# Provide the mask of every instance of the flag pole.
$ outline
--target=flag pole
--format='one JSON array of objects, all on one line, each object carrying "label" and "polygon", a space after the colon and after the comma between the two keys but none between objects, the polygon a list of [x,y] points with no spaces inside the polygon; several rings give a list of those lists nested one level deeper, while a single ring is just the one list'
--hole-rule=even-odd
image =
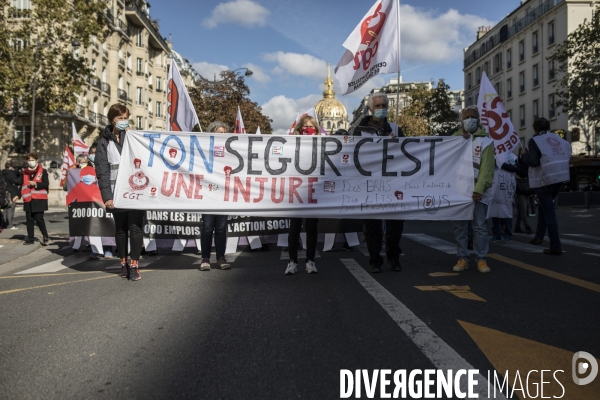
[{"label": "flag pole", "polygon": [[400,63],[401,65],[400,58],[401,43],[400,22],[400,0],[398,0],[397,11],[397,24],[398,46],[397,68],[398,72],[397,90],[396,113],[396,123],[399,124],[399,104],[400,84],[401,75],[400,68]]}]

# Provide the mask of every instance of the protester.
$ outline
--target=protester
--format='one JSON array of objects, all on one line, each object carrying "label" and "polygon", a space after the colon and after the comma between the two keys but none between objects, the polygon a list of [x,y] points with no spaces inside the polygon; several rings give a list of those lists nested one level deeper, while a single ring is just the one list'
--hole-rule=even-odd
[{"label": "protester", "polygon": [[10,196],[7,191],[6,188],[6,184],[4,178],[4,176],[0,174],[0,233],[3,231],[4,227],[4,214],[2,210],[8,208],[10,201]]},{"label": "protester", "polygon": [[[382,246],[383,236],[383,227],[385,223],[386,251],[387,260],[393,271],[401,271],[402,267],[398,258],[402,253],[400,245],[404,224],[404,220],[386,220],[370,219],[363,221],[365,234],[369,256],[369,261],[372,273],[380,273],[384,261],[380,254]],[[355,137],[363,135],[359,127],[367,127],[374,128],[379,136],[385,136],[393,138],[398,137],[405,137],[402,131],[396,124],[388,122],[387,117],[388,112],[389,100],[385,93],[372,93],[368,100],[368,109],[372,114],[362,119],[354,132]]]},{"label": "protester", "polygon": [[[226,215],[207,214],[203,213],[202,216],[201,247],[202,259],[200,267],[200,271],[208,271],[211,269],[210,262],[210,257],[214,232],[214,239],[217,263],[218,267],[223,270],[227,270],[231,268],[225,257],[226,244],[227,238],[227,232],[226,232],[228,216]],[[228,125],[219,121],[214,121],[208,127],[208,132],[215,133],[226,133],[231,131]]]},{"label": "protester", "polygon": [[52,243],[49,238],[44,219],[44,211],[48,210],[48,191],[49,183],[47,171],[38,162],[38,153],[27,153],[27,163],[28,167],[24,169],[21,193],[24,204],[24,210],[26,214],[27,238],[24,242],[26,246],[34,243],[34,227],[36,223],[42,234],[42,239],[41,244],[45,246]]},{"label": "protester", "polygon": [[11,203],[9,207],[4,210],[4,227],[8,229],[14,230],[18,229],[14,223],[14,217],[17,201],[20,197],[22,178],[21,174],[15,169],[12,161],[7,161],[5,164],[5,168],[2,172],[6,185],[6,190],[9,194],[11,198]]},{"label": "protester", "polygon": [[[528,197],[531,193],[527,176],[527,171],[523,172],[521,168],[519,168],[516,176],[517,214],[514,226],[515,226],[514,233],[522,233],[521,224],[524,226],[526,234],[531,234],[532,232],[531,228],[528,222],[527,207]],[[519,151],[519,157],[524,153],[524,149],[522,147]]]},{"label": "protester", "polygon": [[[490,190],[496,203],[488,206],[488,218],[492,217],[492,235],[490,239],[491,242],[496,242],[501,240],[505,243],[510,243],[512,239],[512,225],[514,196],[514,192],[516,188],[515,176],[518,171],[517,162],[517,158],[514,154],[510,153],[507,161],[502,165],[501,169],[511,174],[504,174],[505,179],[502,186],[499,182],[494,182]],[[500,170],[495,166],[495,174]]]},{"label": "protester", "polygon": [[[473,160],[475,183],[473,194],[474,210],[471,222],[473,230],[473,248],[476,257],[478,270],[483,273],[489,273],[490,269],[486,261],[489,248],[489,244],[486,225],[487,205],[489,194],[484,200],[484,196],[492,185],[495,163],[493,142],[481,125],[479,112],[476,106],[469,106],[462,110],[461,117],[461,127],[453,136],[461,136],[467,140],[472,140]],[[468,247],[468,230],[469,220],[463,221],[454,221],[454,236],[457,243],[457,249],[458,261],[453,269],[456,273],[468,269],[468,262],[470,258],[470,253]]]},{"label": "protester", "polygon": [[92,144],[89,149],[88,161],[90,166],[95,167],[95,159],[97,148],[97,144],[96,142]]},{"label": "protester", "polygon": [[539,213],[537,226],[534,238],[529,242],[536,245],[541,245],[547,229],[551,247],[542,251],[546,254],[555,255],[562,255],[562,250],[554,205],[554,200],[558,194],[564,182],[570,181],[569,166],[571,154],[571,145],[565,140],[550,131],[550,122],[544,118],[538,118],[533,123],[534,135],[528,144],[528,152],[521,155],[519,162],[528,169],[529,183],[531,188],[535,189],[539,205]]},{"label": "protester", "polygon": [[[290,226],[288,236],[288,250],[290,259],[285,271],[285,275],[293,275],[297,272],[298,262],[298,252],[300,233],[303,223],[306,231],[306,259],[305,268],[307,273],[318,273],[315,263],[315,259],[318,234],[318,218],[290,218]],[[320,135],[320,131],[319,126],[314,118],[306,114],[299,120],[294,129],[294,135]]]},{"label": "protester", "polygon": [[[117,251],[121,260],[121,278],[136,281],[142,279],[139,270],[139,262],[143,241],[143,224],[144,210],[115,209],[113,201],[114,187],[121,158],[122,146],[126,133],[129,128],[129,121],[130,112],[126,106],[119,104],[113,104],[110,108],[107,115],[110,125],[105,127],[101,141],[97,148],[95,159],[97,177],[103,201],[108,211],[112,212],[115,223],[115,239],[117,246]],[[128,249],[128,241],[131,248],[130,254],[131,264],[127,263]]]},{"label": "protester", "polygon": [[76,158],[76,162],[77,168],[81,168],[80,169],[84,168],[88,166],[88,156],[84,154],[78,154]]}]

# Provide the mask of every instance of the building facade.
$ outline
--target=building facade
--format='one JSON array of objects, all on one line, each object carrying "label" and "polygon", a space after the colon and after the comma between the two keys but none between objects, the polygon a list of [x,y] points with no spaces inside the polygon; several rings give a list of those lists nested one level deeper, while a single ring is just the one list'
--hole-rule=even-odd
[{"label": "building facade", "polygon": [[591,20],[595,6],[600,5],[600,1],[558,0],[522,0],[520,6],[494,27],[480,27],[477,36],[477,40],[464,51],[465,106],[477,104],[481,76],[485,71],[504,104],[523,145],[533,136],[532,124],[536,118],[543,117],[549,120],[552,128],[572,143],[573,154],[587,153],[594,154],[594,150],[585,150],[588,139],[600,148],[600,137],[588,138],[579,133],[583,133],[556,105],[557,98],[555,86],[557,82],[556,66],[546,59],[553,54],[555,46],[566,40],[568,34],[576,29],[586,19]]},{"label": "building facade", "polygon": [[[171,58],[179,60],[179,64],[192,70],[187,60],[172,50],[171,45],[160,33],[158,23],[150,18],[150,4],[144,0],[107,0],[104,14],[106,37],[103,41],[93,36],[90,47],[74,49],[75,54],[86,58],[93,72],[82,89],[73,113],[63,112],[50,114],[35,113],[35,149],[40,155],[40,160],[49,171],[50,184],[49,205],[64,205],[64,193],[59,184],[64,147],[72,142],[72,122],[80,136],[88,146],[98,141],[109,122],[106,116],[111,105],[117,103],[127,106],[131,113],[130,125],[133,129],[154,130],[166,130],[166,93],[168,70]],[[15,122],[15,152],[8,157],[18,162],[24,158],[24,154],[28,151],[31,128],[29,109],[20,109]],[[194,73],[181,71],[187,84],[193,84]],[[18,2],[23,7],[30,7],[30,2]]]}]

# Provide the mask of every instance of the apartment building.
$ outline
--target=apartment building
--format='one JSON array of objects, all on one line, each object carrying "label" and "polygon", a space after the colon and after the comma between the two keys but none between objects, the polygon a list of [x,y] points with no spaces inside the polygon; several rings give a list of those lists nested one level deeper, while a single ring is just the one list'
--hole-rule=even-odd
[{"label": "apartment building", "polygon": [[[546,59],[553,53],[555,47],[566,39],[569,33],[573,31],[586,19],[591,20],[594,9],[600,1],[560,0],[523,0],[518,8],[512,12],[494,27],[481,27],[477,33],[477,40],[464,51],[465,106],[477,104],[481,76],[485,71],[503,102],[523,145],[533,136],[532,124],[537,117],[546,117],[550,122],[553,130],[572,142],[573,154],[588,153],[594,154],[594,150],[586,150],[587,139],[579,128],[556,105],[557,98],[555,86],[557,82],[556,65]],[[595,143],[600,149],[600,136],[597,135]]]},{"label": "apartment building", "polygon": [[[130,125],[133,129],[156,130],[166,130],[166,91],[168,70],[172,56],[187,62],[186,67],[191,70],[183,74],[187,84],[192,85],[195,71],[181,55],[172,51],[170,42],[161,36],[158,23],[150,17],[150,4],[144,0],[106,0],[106,8],[103,15],[108,35],[103,41],[93,37],[90,47],[73,49],[76,54],[87,59],[93,72],[82,89],[73,113],[64,112],[49,114],[35,113],[35,147],[45,167],[50,171],[50,205],[64,205],[64,193],[59,184],[64,146],[71,143],[72,122],[79,134],[88,145],[98,141],[108,121],[106,115],[111,105],[117,103],[127,106],[131,112]],[[19,161],[28,150],[31,130],[29,106],[19,110],[15,125],[15,152],[9,157]],[[13,4],[24,10],[32,6],[28,0],[13,0]],[[24,12],[20,14],[28,18],[31,13]]]}]

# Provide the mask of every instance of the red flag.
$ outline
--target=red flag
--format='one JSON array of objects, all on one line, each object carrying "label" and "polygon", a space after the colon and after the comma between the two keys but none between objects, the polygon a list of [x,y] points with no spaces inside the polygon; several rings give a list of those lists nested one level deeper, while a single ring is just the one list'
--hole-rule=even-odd
[{"label": "red flag", "polygon": [[69,169],[75,166],[75,161],[74,156],[70,150],[68,146],[66,146],[63,158],[63,162],[60,186],[63,186],[65,183],[67,178],[68,170]]},{"label": "red flag", "polygon": [[233,133],[242,134],[246,134],[246,132],[245,128],[240,109],[239,105],[236,117],[234,131]]},{"label": "red flag", "polygon": [[83,141],[77,133],[74,123],[73,122],[72,126],[73,146],[75,155],[76,154],[88,154],[89,152],[89,148]]}]

